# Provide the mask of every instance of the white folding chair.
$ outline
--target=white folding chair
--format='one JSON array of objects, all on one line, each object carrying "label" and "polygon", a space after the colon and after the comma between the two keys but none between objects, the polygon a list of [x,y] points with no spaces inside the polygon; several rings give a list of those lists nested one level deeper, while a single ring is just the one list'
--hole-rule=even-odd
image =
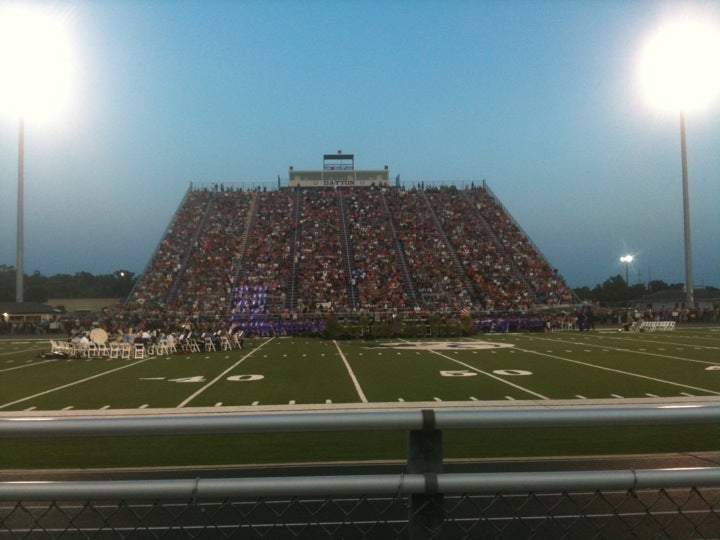
[{"label": "white folding chair", "polygon": [[55,340],[50,340],[51,348],[51,352],[55,354],[72,355],[74,350],[68,342],[63,342]]},{"label": "white folding chair", "polygon": [[92,342],[87,343],[81,344],[80,349],[80,355],[85,358],[97,358],[97,346]]},{"label": "white folding chair", "polygon": [[120,357],[121,348],[120,343],[116,342],[111,342],[109,348],[108,357],[112,359],[116,359]]},{"label": "white folding chair", "polygon": [[155,351],[157,355],[165,355],[169,354],[168,341],[168,340],[163,338],[159,340],[157,344],[155,346]]}]

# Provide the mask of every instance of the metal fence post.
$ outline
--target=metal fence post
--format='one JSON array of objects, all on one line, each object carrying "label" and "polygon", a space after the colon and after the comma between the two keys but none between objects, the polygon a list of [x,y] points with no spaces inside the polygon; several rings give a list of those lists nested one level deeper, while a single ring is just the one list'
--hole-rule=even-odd
[{"label": "metal fence post", "polygon": [[433,538],[443,538],[444,508],[444,497],[442,493],[438,493],[438,482],[437,475],[442,473],[443,456],[442,439],[442,431],[436,428],[435,419],[435,414],[433,410],[422,410],[423,425],[421,430],[410,430],[408,437],[408,451],[407,474],[423,474],[425,479],[425,489],[423,493],[409,495],[409,539],[414,540]]}]

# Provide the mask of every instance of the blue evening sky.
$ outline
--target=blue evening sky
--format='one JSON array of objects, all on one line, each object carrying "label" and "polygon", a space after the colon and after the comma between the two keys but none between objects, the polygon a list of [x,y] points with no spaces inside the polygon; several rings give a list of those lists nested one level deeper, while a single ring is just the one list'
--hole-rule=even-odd
[{"label": "blue evening sky", "polygon": [[[74,66],[71,98],[59,119],[49,123],[27,121],[25,157],[25,273],[110,273],[121,268],[142,272],[191,181],[253,184],[287,182],[288,168],[319,169],[323,153],[354,152],[358,169],[387,167],[407,185],[419,182],[486,182],[570,286],[595,285],[626,270],[618,258],[626,252],[636,254],[630,280],[684,282],[679,115],[656,110],[645,102],[638,80],[639,53],[649,36],[666,21],[689,13],[720,26],[720,2],[582,1],[389,1],[69,0],[39,4],[61,16],[70,31]],[[720,286],[720,95],[710,107],[687,115],[694,283]],[[0,116],[0,263],[15,265],[17,118]]]}]

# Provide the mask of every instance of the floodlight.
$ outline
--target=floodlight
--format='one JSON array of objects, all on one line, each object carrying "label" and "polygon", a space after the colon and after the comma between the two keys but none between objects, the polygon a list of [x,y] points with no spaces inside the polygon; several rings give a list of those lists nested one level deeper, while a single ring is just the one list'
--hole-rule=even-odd
[{"label": "floodlight", "polygon": [[686,306],[691,307],[694,303],[691,246],[686,140],[686,111],[707,106],[720,92],[720,28],[706,23],[683,20],[664,26],[649,41],[644,52],[640,71],[644,89],[649,102],[658,107],[680,112],[681,157],[684,229]]},{"label": "floodlight", "polygon": [[0,72],[2,79],[0,86],[0,110],[19,116],[18,141],[17,204],[16,301],[20,304],[24,299],[24,240],[23,236],[24,208],[24,156],[25,118],[45,118],[53,116],[59,112],[68,94],[70,75],[70,56],[67,36],[60,20],[52,16],[49,12],[17,3],[0,7]]}]

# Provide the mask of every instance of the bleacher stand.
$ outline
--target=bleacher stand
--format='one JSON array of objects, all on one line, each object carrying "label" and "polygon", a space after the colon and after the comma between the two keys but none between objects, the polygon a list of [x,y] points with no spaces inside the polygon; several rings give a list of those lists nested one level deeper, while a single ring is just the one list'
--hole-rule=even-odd
[{"label": "bleacher stand", "polygon": [[282,188],[274,191],[221,190],[202,188],[189,191],[127,303],[127,308],[178,320],[238,322],[247,333],[281,333],[311,326],[306,319],[323,319],[334,313],[410,312],[445,313],[473,312],[486,314],[530,311],[538,305],[552,306],[572,302],[572,292],[490,192],[480,185],[463,189],[415,187],[409,190],[393,187],[327,189]]}]

